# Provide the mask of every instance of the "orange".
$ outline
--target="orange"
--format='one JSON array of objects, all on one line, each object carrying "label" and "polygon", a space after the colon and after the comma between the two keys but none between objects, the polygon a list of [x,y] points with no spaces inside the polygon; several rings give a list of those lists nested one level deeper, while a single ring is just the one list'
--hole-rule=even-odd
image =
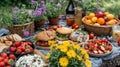
[{"label": "orange", "polygon": [[98,18],[97,23],[99,23],[101,25],[105,24],[105,20],[102,18]]},{"label": "orange", "polygon": [[90,20],[86,20],[87,25],[88,24],[92,24],[92,21]]},{"label": "orange", "polygon": [[104,16],[105,14],[106,16],[110,13],[108,12],[104,12]]},{"label": "orange", "polygon": [[114,19],[114,15],[110,14],[109,15],[108,13],[107,18],[110,20]]},{"label": "orange", "polygon": [[89,18],[91,18],[95,17],[95,13],[90,13],[89,16]]},{"label": "orange", "polygon": [[96,23],[97,21],[97,17],[94,17],[91,19],[93,23]]}]

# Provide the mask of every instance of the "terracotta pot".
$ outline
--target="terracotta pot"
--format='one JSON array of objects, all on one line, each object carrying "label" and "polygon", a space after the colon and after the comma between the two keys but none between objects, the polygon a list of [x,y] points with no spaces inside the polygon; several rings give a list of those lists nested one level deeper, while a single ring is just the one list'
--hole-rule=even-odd
[{"label": "terracotta pot", "polygon": [[53,19],[49,19],[49,20],[50,23],[48,24],[53,25],[57,25],[58,23],[58,18],[51,18]]},{"label": "terracotta pot", "polygon": [[44,26],[45,21],[43,20],[39,22],[35,22],[35,30],[37,30],[41,27],[45,27]]}]

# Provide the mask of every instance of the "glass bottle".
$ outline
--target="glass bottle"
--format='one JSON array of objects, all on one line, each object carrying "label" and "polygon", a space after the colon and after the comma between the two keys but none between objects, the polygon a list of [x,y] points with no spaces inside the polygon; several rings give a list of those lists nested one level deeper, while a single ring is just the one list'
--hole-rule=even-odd
[{"label": "glass bottle", "polygon": [[74,16],[75,12],[74,5],[72,0],[70,0],[66,10],[66,24],[70,26],[73,24],[74,24]]}]

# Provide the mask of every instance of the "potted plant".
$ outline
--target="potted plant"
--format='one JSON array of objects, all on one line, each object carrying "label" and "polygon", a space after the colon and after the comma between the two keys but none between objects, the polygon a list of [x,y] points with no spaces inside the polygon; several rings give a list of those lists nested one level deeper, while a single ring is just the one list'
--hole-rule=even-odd
[{"label": "potted plant", "polygon": [[20,9],[17,7],[16,6],[13,10],[13,12],[5,14],[3,14],[3,16],[0,21],[1,23],[9,27],[6,29],[9,29],[11,33],[16,33],[24,37],[27,36],[29,36],[33,34],[34,32],[34,24],[33,20],[32,15],[31,15],[26,11],[25,7],[24,7]]},{"label": "potted plant", "polygon": [[32,0],[31,4],[33,5],[33,9],[34,9],[32,12],[33,18],[34,16],[35,29],[36,30],[40,29],[39,28],[44,26],[44,23],[47,18],[46,15],[46,7],[44,1],[39,1],[41,2]]},{"label": "potted plant", "polygon": [[48,19],[51,25],[56,25],[58,22],[58,18],[60,14],[62,11],[62,5],[61,7],[62,1],[61,0],[57,0],[51,1],[53,0],[47,0],[46,3],[46,10]]},{"label": "potted plant", "polygon": [[80,47],[81,46],[71,41],[63,41],[62,43],[58,44],[56,42],[52,41],[48,41],[49,46],[50,44],[50,48],[51,52],[46,55],[46,57],[49,61],[48,67],[91,67],[92,65],[91,66],[91,61],[89,60],[89,56],[86,50]]}]

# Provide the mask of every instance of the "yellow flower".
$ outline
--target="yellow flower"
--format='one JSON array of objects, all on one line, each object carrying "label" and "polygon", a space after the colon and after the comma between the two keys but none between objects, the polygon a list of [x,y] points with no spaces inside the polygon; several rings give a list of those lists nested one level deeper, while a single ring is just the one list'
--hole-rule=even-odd
[{"label": "yellow flower", "polygon": [[78,60],[82,60],[82,59],[78,54],[77,56]]},{"label": "yellow flower", "polygon": [[87,53],[87,51],[85,49],[81,48],[81,52],[79,52],[83,55]]},{"label": "yellow flower", "polygon": [[85,63],[86,67],[92,67],[92,65],[90,60],[85,60]]},{"label": "yellow flower", "polygon": [[45,59],[49,59],[50,57],[50,53],[47,53],[45,57],[47,58]]},{"label": "yellow flower", "polygon": [[89,55],[87,54],[85,54],[84,57],[85,61],[87,59],[89,59]]},{"label": "yellow flower", "polygon": [[54,46],[52,45],[49,47],[51,51],[52,49],[53,51]]},{"label": "yellow flower", "polygon": [[64,46],[69,47],[70,46],[70,42],[66,41],[64,41],[63,44]]},{"label": "yellow flower", "polygon": [[59,59],[60,66],[64,67],[68,67],[67,66],[69,62],[67,58],[65,57],[63,57]]},{"label": "yellow flower", "polygon": [[50,44],[50,48],[49,46],[50,50],[56,49],[54,48],[58,49],[55,47],[59,44],[52,44],[51,46]]},{"label": "yellow flower", "polygon": [[68,48],[68,47],[61,45],[60,45],[56,47],[58,48],[56,49],[60,49],[62,52],[67,52]]},{"label": "yellow flower", "polygon": [[48,45],[51,45],[55,43],[54,41],[49,40],[48,43]]},{"label": "yellow flower", "polygon": [[74,50],[70,49],[67,53],[67,56],[70,58],[75,58],[76,56],[76,54]]},{"label": "yellow flower", "polygon": [[73,45],[73,48],[78,49],[76,50],[80,49],[80,45],[76,44],[77,45]]}]

